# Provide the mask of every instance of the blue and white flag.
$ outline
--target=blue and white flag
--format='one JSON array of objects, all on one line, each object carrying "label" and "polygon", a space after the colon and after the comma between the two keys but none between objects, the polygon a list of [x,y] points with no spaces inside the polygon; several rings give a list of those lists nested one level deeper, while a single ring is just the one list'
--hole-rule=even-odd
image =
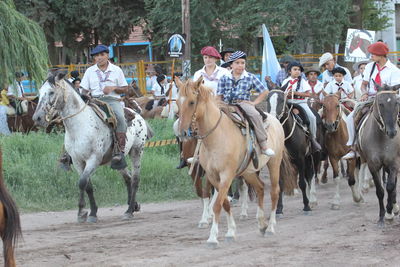
[{"label": "blue and white flag", "polygon": [[263,47],[262,68],[262,72],[261,79],[264,85],[266,86],[265,77],[270,75],[272,82],[276,83],[277,74],[281,68],[281,67],[278,60],[276,56],[275,50],[272,43],[270,36],[266,27],[264,23],[262,26],[263,36],[263,40],[264,44]]}]

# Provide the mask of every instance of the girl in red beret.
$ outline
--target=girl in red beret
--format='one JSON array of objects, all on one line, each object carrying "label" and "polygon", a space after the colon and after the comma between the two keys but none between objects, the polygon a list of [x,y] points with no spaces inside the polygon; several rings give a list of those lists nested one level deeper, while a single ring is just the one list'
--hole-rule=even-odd
[{"label": "girl in red beret", "polygon": [[229,74],[228,70],[217,65],[216,63],[221,57],[220,53],[212,46],[207,46],[201,49],[201,55],[203,56],[204,66],[203,68],[195,72],[193,79],[194,81],[198,80],[202,75],[203,77],[204,85],[211,88],[215,94],[218,86],[218,82],[222,76]]}]

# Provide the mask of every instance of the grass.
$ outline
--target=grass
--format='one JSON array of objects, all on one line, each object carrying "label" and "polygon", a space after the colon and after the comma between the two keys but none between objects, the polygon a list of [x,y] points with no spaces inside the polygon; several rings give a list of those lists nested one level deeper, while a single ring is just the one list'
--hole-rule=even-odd
[{"label": "grass", "polygon": [[[41,132],[25,135],[17,133],[10,136],[0,136],[0,143],[3,153],[3,160],[4,178],[8,188],[22,211],[51,211],[77,208],[79,190],[77,185],[78,177],[77,171],[65,172],[57,167],[57,161],[60,155],[63,143],[64,134],[46,134]],[[146,148],[142,160],[141,178],[138,195],[138,202],[153,202],[195,198],[195,194],[191,180],[187,173],[187,169],[179,170],[174,169],[179,160],[179,154],[177,144],[153,148]],[[120,174],[107,166],[100,166],[91,178],[95,189],[95,196],[98,206],[125,205],[127,200],[126,187]],[[173,139],[172,121],[166,120],[155,120],[149,121],[155,133],[153,140]]]}]

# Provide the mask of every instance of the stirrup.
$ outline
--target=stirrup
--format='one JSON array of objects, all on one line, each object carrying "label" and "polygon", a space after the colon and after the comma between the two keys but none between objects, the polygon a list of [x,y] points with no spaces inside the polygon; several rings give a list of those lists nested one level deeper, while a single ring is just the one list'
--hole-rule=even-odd
[{"label": "stirrup", "polygon": [[275,153],[272,149],[268,148],[269,149],[262,150],[262,154],[266,155],[270,157],[276,156],[275,155]]}]

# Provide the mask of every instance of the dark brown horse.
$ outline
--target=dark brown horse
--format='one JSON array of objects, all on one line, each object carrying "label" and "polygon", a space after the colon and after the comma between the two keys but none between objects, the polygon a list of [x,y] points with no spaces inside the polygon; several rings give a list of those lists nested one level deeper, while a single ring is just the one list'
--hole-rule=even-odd
[{"label": "dark brown horse", "polygon": [[0,235],[2,239],[3,243],[4,262],[4,266],[8,267],[12,267],[16,266],[15,261],[14,252],[14,248],[16,244],[17,240],[21,235],[21,230],[19,213],[15,203],[8,192],[5,186],[3,178],[2,159],[2,153],[0,148]]},{"label": "dark brown horse", "polygon": [[38,102],[38,98],[28,99],[28,108],[27,113],[20,115],[14,114],[16,115],[9,115],[7,121],[8,119],[8,123],[9,129],[13,132],[17,132],[28,133],[31,131],[36,131],[37,129],[34,124],[32,117],[36,109],[37,104]]},{"label": "dark brown horse", "polygon": [[[373,178],[379,203],[379,217],[378,226],[384,226],[384,217],[388,220],[393,220],[394,214],[400,210],[396,202],[396,196],[397,176],[400,166],[400,136],[397,132],[400,130],[397,122],[400,106],[397,97],[398,90],[400,85],[392,86],[386,86],[382,87],[376,84],[378,91],[372,106],[372,110],[362,124],[359,130],[356,143],[357,149],[360,154],[362,162],[366,162]],[[380,169],[387,173],[386,189],[388,194],[386,210],[383,203],[384,193],[384,188],[381,181]]]},{"label": "dark brown horse", "polygon": [[349,49],[349,53],[353,53],[353,51],[360,47],[361,51],[367,55],[369,54],[368,50],[368,46],[372,43],[368,40],[360,37],[360,35],[355,35],[351,41]]}]

